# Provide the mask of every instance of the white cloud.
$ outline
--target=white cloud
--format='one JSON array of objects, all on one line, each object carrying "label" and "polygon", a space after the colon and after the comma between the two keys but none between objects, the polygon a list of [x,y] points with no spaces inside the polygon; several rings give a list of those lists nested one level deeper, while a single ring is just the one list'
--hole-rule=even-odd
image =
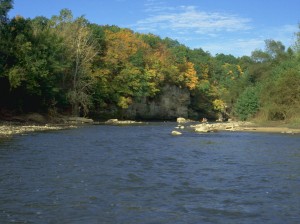
[{"label": "white cloud", "polygon": [[271,28],[268,30],[267,31],[265,35],[267,37],[264,39],[273,39],[277,41],[281,41],[286,47],[288,47],[294,44],[296,40],[296,38],[295,33],[298,32],[298,25],[296,24],[292,25],[286,25],[279,27]]},{"label": "white cloud", "polygon": [[272,39],[277,41],[281,41],[287,48],[291,46],[295,43],[295,34],[298,29],[297,25],[285,25],[281,27],[277,27],[266,29],[261,30],[257,30],[250,35],[245,35],[241,38],[225,38],[221,41],[217,38],[213,38],[208,41],[207,40],[198,42],[201,43],[192,47],[201,48],[213,54],[213,55],[218,53],[231,54],[237,56],[241,56],[245,55],[250,56],[253,51],[258,49],[265,50],[265,40]]},{"label": "white cloud", "polygon": [[144,3],[145,9],[144,11],[147,13],[156,13],[170,11],[176,10],[176,7],[171,7],[166,4],[162,1],[152,0],[147,0],[145,4]]},{"label": "white cloud", "polygon": [[273,39],[282,42],[287,48],[294,43],[294,34],[298,29],[297,25],[287,25],[279,27],[265,27],[264,24],[256,24],[252,19],[231,13],[202,11],[198,8],[190,5],[170,6],[167,1],[159,0],[146,0],[144,17],[129,27],[139,32],[153,33],[162,37],[168,37],[175,39],[191,48],[201,48],[213,54],[219,53],[232,54],[236,56],[251,55],[251,52],[257,49],[264,49],[266,39]]},{"label": "white cloud", "polygon": [[176,33],[184,32],[188,31],[196,34],[200,34],[215,35],[220,32],[230,32],[243,31],[251,29],[249,23],[251,20],[247,18],[243,18],[236,15],[216,12],[208,12],[200,11],[194,6],[187,6],[169,7],[165,6],[162,2],[158,4],[154,1],[148,1],[146,11],[151,13],[147,18],[140,20],[133,26],[136,30],[141,31],[157,32],[170,30]]},{"label": "white cloud", "polygon": [[212,40],[211,42],[207,43],[201,44],[201,46],[195,46],[197,49],[197,47],[201,48],[206,51],[208,51],[213,55],[217,54],[218,53],[231,54],[235,56],[242,56],[246,55],[250,56],[252,51],[256,50],[254,49],[259,49],[264,47],[264,40],[259,38],[253,38],[251,39],[232,39],[224,40],[221,42],[217,40]]}]

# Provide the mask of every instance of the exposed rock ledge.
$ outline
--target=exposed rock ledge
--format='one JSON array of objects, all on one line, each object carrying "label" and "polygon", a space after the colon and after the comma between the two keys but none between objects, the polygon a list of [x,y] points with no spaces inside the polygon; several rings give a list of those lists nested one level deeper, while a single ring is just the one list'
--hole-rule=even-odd
[{"label": "exposed rock ledge", "polygon": [[181,117],[178,117],[176,121],[178,122],[176,123],[182,124],[190,122],[195,122],[192,120]]},{"label": "exposed rock ledge", "polygon": [[106,121],[105,124],[120,125],[124,125],[137,124],[141,124],[144,122],[139,122],[131,120],[122,120],[114,119],[110,119]]},{"label": "exposed rock ledge", "polygon": [[223,123],[213,123],[211,124],[207,123],[203,123],[195,125],[191,125],[190,127],[194,129],[197,132],[203,132],[203,133],[219,131],[226,131],[224,130],[231,131],[239,131],[243,129],[248,126],[250,126],[253,124],[249,122],[225,122]]},{"label": "exposed rock ledge", "polygon": [[93,119],[86,118],[82,117],[67,117],[66,121],[67,120],[69,122],[78,124],[79,122],[79,124],[82,123],[80,124],[87,123],[92,123],[94,122]]},{"label": "exposed rock ledge", "polygon": [[0,137],[7,137],[18,134],[22,134],[32,132],[40,131],[59,130],[70,128],[74,128],[77,126],[69,125],[47,125],[49,124],[43,125],[22,125],[14,123],[6,122],[1,124],[0,125]]},{"label": "exposed rock ledge", "polygon": [[210,123],[203,123],[195,125],[193,125],[189,126],[197,132],[202,133],[221,131],[237,131],[256,132],[262,132],[277,133],[296,134],[300,133],[300,129],[292,129],[285,127],[258,127],[254,124],[250,122],[234,121],[230,122],[216,123],[208,124]]}]

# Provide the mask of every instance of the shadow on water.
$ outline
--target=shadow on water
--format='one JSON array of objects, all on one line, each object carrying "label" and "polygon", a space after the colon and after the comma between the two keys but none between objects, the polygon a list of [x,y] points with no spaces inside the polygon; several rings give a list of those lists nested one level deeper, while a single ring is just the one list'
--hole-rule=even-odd
[{"label": "shadow on water", "polygon": [[176,123],[151,123],[147,125],[125,126],[113,126],[99,125],[55,132],[29,134],[25,136],[18,136],[0,142],[0,223],[263,223],[297,223],[300,219],[300,140],[299,136],[290,136],[277,134],[226,132],[199,134],[183,129],[183,136],[174,136],[170,134]]}]

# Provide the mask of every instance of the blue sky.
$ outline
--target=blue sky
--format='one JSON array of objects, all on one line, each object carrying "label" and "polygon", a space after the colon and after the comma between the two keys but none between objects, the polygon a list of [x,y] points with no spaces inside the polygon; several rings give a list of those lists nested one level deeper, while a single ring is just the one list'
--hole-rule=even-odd
[{"label": "blue sky", "polygon": [[293,44],[295,40],[294,33],[299,31],[298,26],[300,22],[300,0],[50,0],[14,0],[14,9],[10,11],[9,16],[21,15],[26,18],[33,18],[37,16],[45,16],[49,18],[53,15],[58,15],[60,10],[64,8],[70,9],[76,17],[83,15],[91,22],[101,25],[116,25],[122,27],[130,28],[135,31],[143,33],[151,33],[163,37],[168,37],[175,39],[191,48],[201,48],[213,54],[219,53],[232,54],[236,56],[251,55],[251,52],[256,49],[264,49],[264,40],[269,39],[277,40],[283,42],[287,47]]}]

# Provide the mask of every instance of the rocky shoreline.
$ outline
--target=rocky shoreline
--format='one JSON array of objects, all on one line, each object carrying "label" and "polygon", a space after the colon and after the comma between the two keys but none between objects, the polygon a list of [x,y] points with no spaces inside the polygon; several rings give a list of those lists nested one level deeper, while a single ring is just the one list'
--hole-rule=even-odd
[{"label": "rocky shoreline", "polygon": [[189,123],[190,121],[183,118],[178,118],[177,121],[178,125],[179,126],[175,127],[177,130],[172,131],[171,135],[180,135],[182,134],[178,129],[183,129],[188,128],[198,133],[205,133],[222,131],[226,131],[259,132],[272,133],[293,134],[300,134],[300,129],[296,129],[285,127],[275,127],[259,126],[256,124],[251,122],[239,121],[218,122],[208,123],[210,122],[195,123],[191,124]]},{"label": "rocky shoreline", "polygon": [[38,124],[25,124],[14,122],[1,122],[0,125],[0,138],[4,138],[13,136],[14,135],[23,134],[33,132],[47,131],[60,130],[74,128],[78,127],[77,126],[72,124],[44,124],[46,125]]},{"label": "rocky shoreline", "polygon": [[125,120],[111,119],[104,122],[96,122],[92,119],[80,117],[71,117],[63,116],[57,117],[53,119],[48,120],[40,115],[36,114],[34,115],[27,116],[29,115],[17,117],[14,121],[0,121],[0,138],[4,138],[9,137],[15,135],[28,133],[33,132],[47,131],[56,130],[61,130],[65,129],[76,128],[82,125],[91,124],[96,124],[119,125],[129,125],[142,124],[145,122],[140,122],[129,120]]},{"label": "rocky shoreline", "polygon": [[[225,122],[220,122],[210,123],[206,122],[202,123],[189,121],[183,118],[179,118],[177,120],[178,126],[174,128],[178,130],[172,131],[171,135],[182,135],[180,129],[184,129],[188,128],[198,133],[205,133],[223,131],[233,131],[256,132],[280,133],[289,134],[300,134],[300,129],[294,129],[286,127],[262,127],[250,122],[235,121]],[[31,132],[58,130],[73,128],[76,128],[81,125],[88,124],[98,124],[91,119],[78,117],[65,117],[58,122],[54,123],[50,122],[48,124],[29,121],[27,122],[0,121],[0,138],[4,138],[19,134],[23,134]],[[110,119],[102,124],[115,125],[128,125],[140,124],[144,123],[130,120],[126,120]]]},{"label": "rocky shoreline", "polygon": [[145,122],[141,122],[130,120],[122,120],[114,119],[110,119],[105,122],[104,123],[104,124],[113,125],[131,125],[138,124],[142,124]]},{"label": "rocky shoreline", "polygon": [[91,124],[95,122],[91,119],[79,117],[74,117],[60,116],[53,118],[46,118],[45,116],[38,114],[29,114],[25,115],[12,117],[8,119],[0,121],[0,138],[4,138],[9,137],[15,135],[28,133],[32,132],[47,131],[67,129],[74,128],[78,127],[80,125],[87,124]]},{"label": "rocky shoreline", "polygon": [[292,134],[296,134],[300,133],[300,129],[293,129],[286,127],[264,127],[256,126],[254,123],[248,122],[234,121],[236,122],[232,122],[212,123],[211,124],[207,123],[194,125],[191,125],[191,129],[192,128],[197,132],[205,132],[226,131],[236,131],[255,132],[260,132],[279,133]]}]

